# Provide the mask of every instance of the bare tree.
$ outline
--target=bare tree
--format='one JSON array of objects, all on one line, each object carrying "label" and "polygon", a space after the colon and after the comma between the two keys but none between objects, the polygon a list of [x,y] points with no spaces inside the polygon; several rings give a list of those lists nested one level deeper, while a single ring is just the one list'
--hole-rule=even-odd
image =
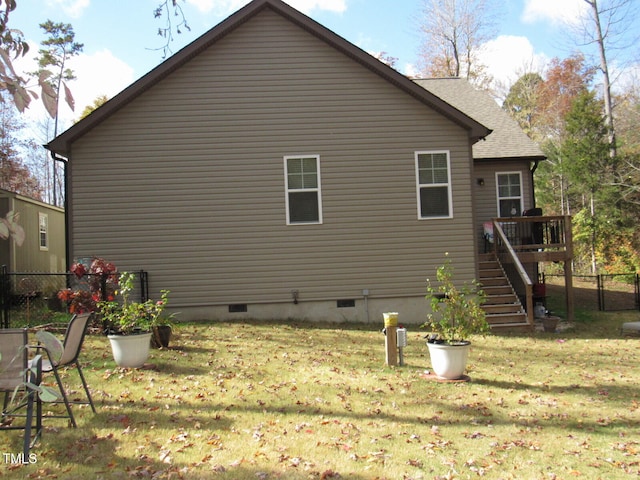
[{"label": "bare tree", "polygon": [[171,52],[170,45],[174,38],[173,35],[174,29],[177,34],[181,34],[183,29],[189,31],[191,30],[178,0],[162,0],[154,10],[154,18],[160,19],[164,22],[163,26],[159,27],[157,32],[159,36],[163,38],[165,42],[163,46],[154,50],[162,50],[163,53],[162,58],[166,58]]},{"label": "bare tree", "polygon": [[443,77],[464,77],[475,83],[484,83],[487,77],[486,68],[477,60],[480,46],[493,36],[496,21],[495,10],[493,0],[424,0],[423,10],[419,28],[424,36],[421,55],[422,73],[428,76]]},{"label": "bare tree", "polygon": [[611,158],[615,159],[617,151],[611,88],[612,83],[609,65],[610,59],[608,54],[613,54],[615,50],[624,50],[636,45],[638,38],[629,38],[628,32],[635,32],[635,20],[637,16],[637,0],[582,0],[588,5],[589,11],[588,17],[581,26],[580,33],[583,45],[594,45],[598,48],[599,60],[599,68],[602,74],[605,121],[608,130],[609,154]]}]

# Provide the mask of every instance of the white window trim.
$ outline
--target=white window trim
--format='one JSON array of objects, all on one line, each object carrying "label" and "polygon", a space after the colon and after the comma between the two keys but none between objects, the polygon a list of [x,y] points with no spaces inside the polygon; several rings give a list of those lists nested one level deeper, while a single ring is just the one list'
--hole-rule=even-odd
[{"label": "white window trim", "polygon": [[[453,206],[452,185],[450,156],[450,150],[424,150],[415,152],[415,173],[416,185],[417,207],[417,212],[418,220],[434,220],[449,219],[453,218]],[[419,155],[423,154],[446,154],[447,166],[448,183],[432,184],[421,184],[419,177]],[[432,187],[439,187],[446,186],[448,194],[448,207],[449,213],[448,215],[423,217],[421,214],[421,205],[420,190],[423,186],[427,188]]]},{"label": "white window trim", "polygon": [[496,197],[496,208],[497,216],[500,217],[500,201],[503,199],[516,199],[519,197],[500,197],[499,184],[499,175],[507,175],[516,174],[519,176],[520,190],[520,215],[524,210],[524,199],[523,180],[523,176],[521,171],[501,171],[495,173]]},{"label": "white window trim", "polygon": [[[40,212],[38,214],[38,244],[41,251],[49,251],[49,229],[48,214]],[[43,246],[41,241],[43,230],[42,232],[43,219],[45,220],[44,223],[45,228],[44,230],[46,245]]]},{"label": "white window trim", "polygon": [[[291,155],[285,156],[283,161],[284,167],[285,194],[286,210],[286,225],[296,226],[305,225],[314,225],[323,224],[323,211],[322,204],[321,181],[321,174],[320,155],[316,154],[309,154],[305,155]],[[317,169],[317,188],[293,189],[288,189],[288,176],[287,161],[290,159],[299,159],[301,158],[315,158]],[[308,222],[290,222],[289,195],[290,192],[309,192],[314,190],[318,196],[318,221]]]}]

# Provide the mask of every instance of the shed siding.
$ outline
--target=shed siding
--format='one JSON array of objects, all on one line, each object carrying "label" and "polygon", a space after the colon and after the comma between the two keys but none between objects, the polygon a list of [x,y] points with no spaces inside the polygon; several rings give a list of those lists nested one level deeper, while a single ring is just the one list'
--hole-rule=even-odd
[{"label": "shed siding", "polygon": [[[11,272],[31,272],[60,273],[66,271],[65,248],[65,233],[64,210],[11,192],[2,191],[0,195],[0,216],[4,217],[9,210],[18,213],[18,224],[24,229],[25,235],[24,242],[19,246],[12,238],[1,241],[0,256],[1,264],[7,266]],[[39,217],[40,212],[48,216],[48,249],[40,249]]]},{"label": "shed siding", "polygon": [[[367,288],[372,297],[423,296],[426,279],[449,251],[461,281],[475,276],[475,265],[470,148],[467,132],[359,64],[267,9],[131,102],[72,146],[70,171],[73,195],[72,246],[75,257],[100,255],[118,263],[121,270],[141,268],[150,271],[151,293],[170,288],[173,307],[291,301],[291,289],[299,290],[301,301],[358,297]],[[320,155],[323,225],[286,225],[283,156]],[[414,151],[450,150],[453,186],[453,219],[418,220]]]}]

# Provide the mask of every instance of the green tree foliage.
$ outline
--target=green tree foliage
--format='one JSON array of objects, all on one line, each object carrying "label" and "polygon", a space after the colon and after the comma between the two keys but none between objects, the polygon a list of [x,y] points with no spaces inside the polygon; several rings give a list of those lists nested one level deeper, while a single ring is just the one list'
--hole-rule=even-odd
[{"label": "green tree foliage", "polygon": [[105,95],[100,95],[93,101],[92,105],[87,105],[82,112],[78,121],[82,120],[90,114],[95,110],[106,103],[110,99]]},{"label": "green tree foliage", "polygon": [[613,226],[619,224],[619,216],[616,212],[615,191],[613,178],[614,170],[609,157],[608,130],[603,117],[603,103],[596,98],[595,92],[585,90],[574,99],[570,109],[565,117],[565,138],[560,149],[560,154],[563,159],[563,174],[567,181],[567,195],[574,198],[572,202],[577,211],[574,224],[574,233],[576,240],[582,240],[581,244],[587,248],[591,273],[597,273],[599,260],[603,259],[602,248],[607,241],[604,237]]},{"label": "green tree foliage", "polygon": [[512,85],[502,107],[517,121],[519,125],[530,137],[534,137],[533,125],[538,112],[538,94],[539,87],[543,80],[540,74],[532,72],[523,75]]},{"label": "green tree foliage", "polygon": [[541,147],[547,158],[536,171],[535,180],[537,205],[547,214],[568,214],[573,216],[575,265],[577,271],[608,271],[617,273],[640,270],[640,231],[636,227],[640,219],[640,135],[637,127],[640,121],[640,89],[631,86],[616,98],[616,134],[619,154],[611,156],[610,131],[599,86],[593,84],[595,69],[589,65],[581,54],[575,54],[565,59],[554,59],[549,65],[544,75],[530,73],[522,76],[512,87],[502,106]]},{"label": "green tree foliage", "polygon": [[57,134],[58,101],[61,89],[64,88],[66,102],[71,110],[75,110],[75,103],[67,82],[76,79],[75,75],[67,64],[69,59],[80,54],[84,48],[83,44],[75,42],[75,34],[70,24],[56,23],[49,20],[40,24],[41,29],[49,36],[42,43],[43,48],[39,49],[38,64],[39,70],[35,73],[39,76],[45,76],[46,82],[50,87],[43,99],[49,113],[53,112],[53,116],[56,120],[56,128],[53,135]]}]

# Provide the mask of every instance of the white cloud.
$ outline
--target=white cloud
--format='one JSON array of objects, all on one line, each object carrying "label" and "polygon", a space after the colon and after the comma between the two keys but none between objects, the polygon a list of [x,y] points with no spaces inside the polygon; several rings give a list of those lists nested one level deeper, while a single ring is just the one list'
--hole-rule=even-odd
[{"label": "white cloud", "polygon": [[[306,14],[316,10],[321,10],[342,13],[347,9],[347,0],[284,0],[289,5]],[[213,10],[214,8],[222,14],[229,14],[235,12],[249,3],[249,0],[187,0],[189,4],[195,6],[200,12],[207,13]]]},{"label": "white cloud", "polygon": [[90,3],[90,0],[47,0],[47,5],[54,9],[60,9],[64,11],[64,13],[72,18],[79,18],[83,14],[85,9],[89,7]]},{"label": "white cloud", "polygon": [[480,58],[481,63],[487,66],[491,75],[498,81],[505,85],[511,85],[524,73],[533,71],[541,73],[549,58],[542,54],[536,54],[533,46],[527,37],[503,35],[484,44],[481,49]]},{"label": "white cloud", "polygon": [[[208,13],[212,11],[215,5],[215,0],[189,0],[186,2],[196,7],[197,10],[202,13]],[[247,2],[235,2],[241,5]]]},{"label": "white cloud", "polygon": [[524,10],[522,16],[522,21],[526,23],[549,22],[555,25],[561,25],[566,24],[573,25],[579,23],[587,13],[589,7],[584,0],[526,0]]},{"label": "white cloud", "polygon": [[98,96],[105,95],[110,99],[134,81],[134,69],[116,57],[107,48],[89,55],[82,54],[70,60],[69,65],[77,78],[69,85],[75,100],[75,112],[71,112],[66,105],[61,105],[61,114],[63,109],[66,114],[74,118],[78,118],[86,106],[91,105]]},{"label": "white cloud", "polygon": [[346,0],[285,0],[288,4],[304,13],[309,13],[314,10],[324,10],[338,13],[342,13],[347,10]]},{"label": "white cloud", "polygon": [[[75,101],[75,111],[71,111],[63,99],[59,107],[59,133],[70,126],[80,115],[86,106],[91,105],[98,96],[103,95],[111,98],[129,85],[134,81],[134,69],[121,60],[116,58],[107,48],[92,54],[81,54],[69,60],[68,67],[73,70],[77,79],[68,83]],[[32,72],[37,70],[36,58],[38,47],[30,41],[30,50],[26,58],[22,58],[13,63],[16,70],[22,72]],[[40,99],[34,99],[25,113],[27,120],[35,124],[48,116]],[[36,93],[40,90],[34,85],[30,86]]]}]

